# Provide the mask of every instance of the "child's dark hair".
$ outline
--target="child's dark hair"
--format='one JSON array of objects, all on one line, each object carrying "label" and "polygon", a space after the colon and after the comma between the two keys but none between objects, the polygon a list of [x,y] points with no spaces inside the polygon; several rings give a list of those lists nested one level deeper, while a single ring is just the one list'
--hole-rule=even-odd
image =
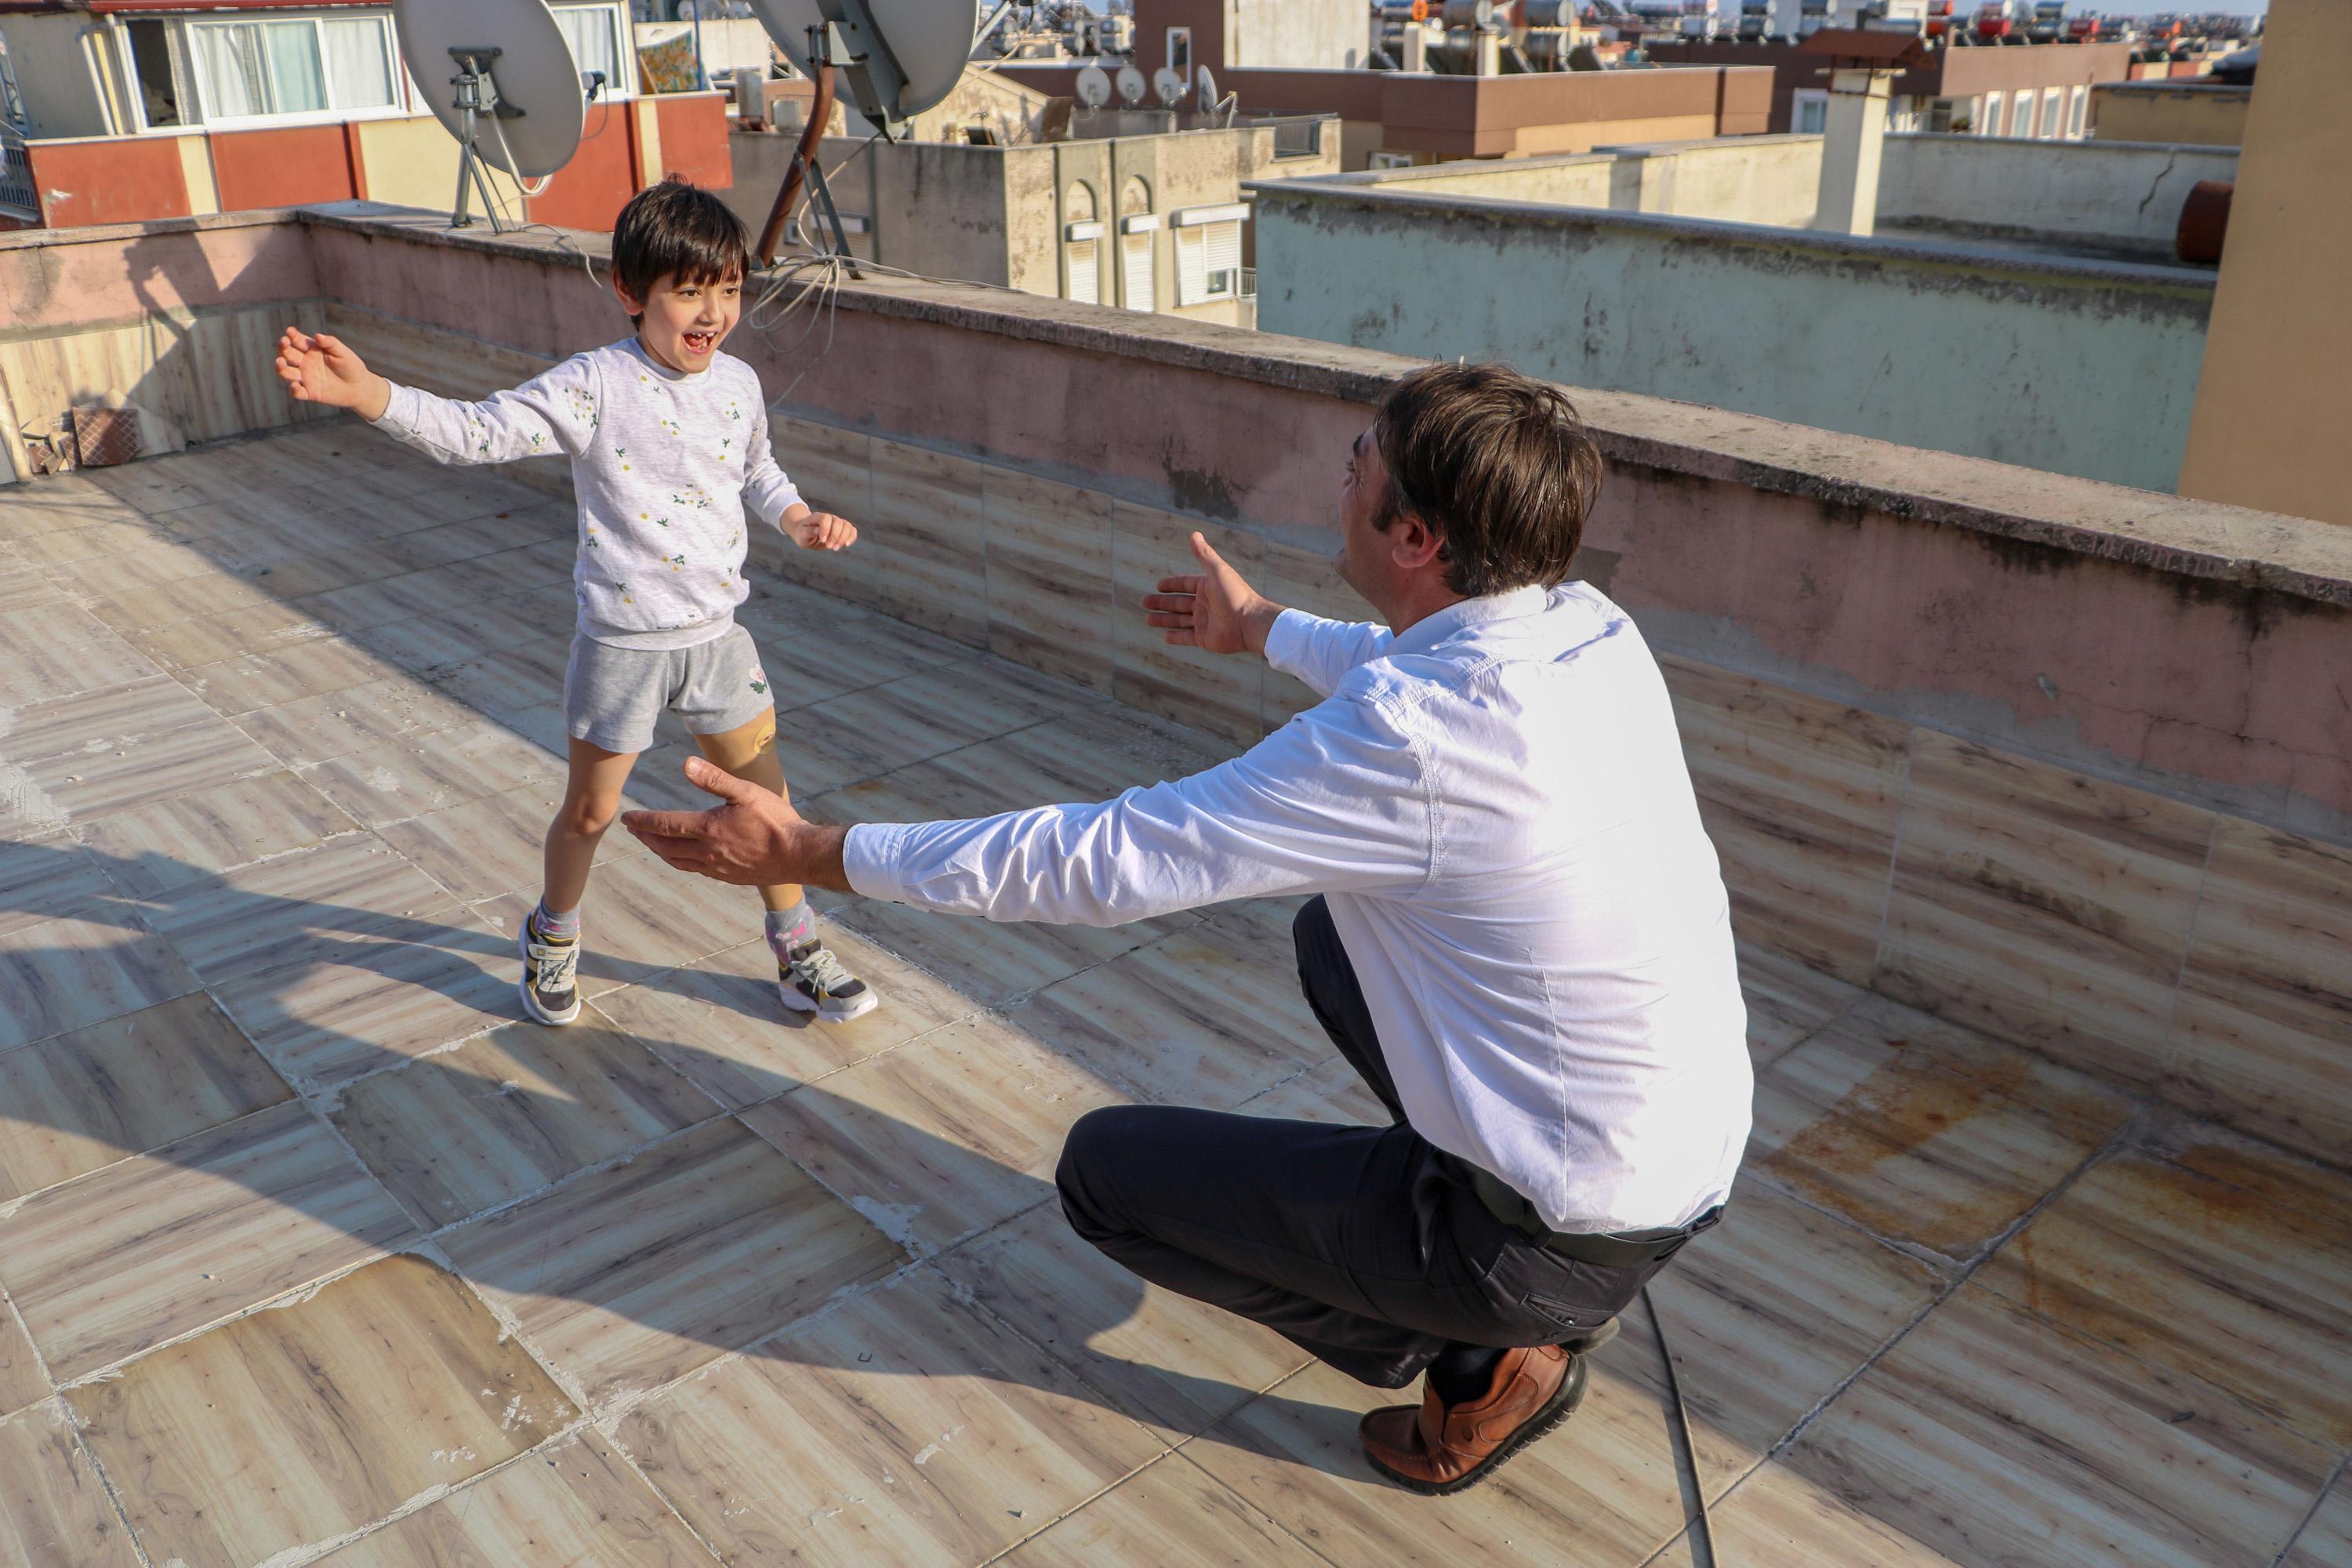
[{"label": "child's dark hair", "polygon": [[720,283],[730,278],[748,279],[752,268],[751,244],[743,225],[718,196],[674,174],[635,195],[621,211],[612,236],[612,263],[615,278],[640,304],[662,278],[672,274],[679,283]]}]

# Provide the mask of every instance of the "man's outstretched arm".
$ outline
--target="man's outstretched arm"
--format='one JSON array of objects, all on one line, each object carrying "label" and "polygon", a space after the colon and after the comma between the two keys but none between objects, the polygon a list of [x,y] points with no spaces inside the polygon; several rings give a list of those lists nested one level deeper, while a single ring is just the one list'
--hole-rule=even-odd
[{"label": "man's outstretched arm", "polygon": [[720,798],[720,805],[704,812],[636,811],[625,815],[624,826],[675,868],[736,885],[811,884],[837,891],[852,891],[844,868],[844,847],[848,829],[809,823],[782,796],[736,777],[699,756],[688,759],[684,769],[689,782]]}]

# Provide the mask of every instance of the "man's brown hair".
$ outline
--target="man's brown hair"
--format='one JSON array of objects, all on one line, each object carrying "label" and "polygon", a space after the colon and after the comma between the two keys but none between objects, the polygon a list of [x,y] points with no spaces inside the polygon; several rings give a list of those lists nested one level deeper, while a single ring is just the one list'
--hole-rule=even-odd
[{"label": "man's brown hair", "polygon": [[680,284],[723,283],[730,278],[749,279],[752,262],[751,245],[743,225],[718,196],[674,174],[635,195],[620,212],[612,237],[612,262],[615,278],[642,304],[661,278],[673,275]]},{"label": "man's brown hair", "polygon": [[1442,534],[1446,584],[1454,593],[1475,597],[1531,584],[1551,587],[1565,580],[1598,491],[1601,471],[1601,451],[1564,392],[1503,365],[1440,365],[1408,374],[1392,387],[1380,406],[1374,435],[1389,478],[1389,490],[1374,512],[1373,526],[1384,532],[1402,512],[1411,511]]}]

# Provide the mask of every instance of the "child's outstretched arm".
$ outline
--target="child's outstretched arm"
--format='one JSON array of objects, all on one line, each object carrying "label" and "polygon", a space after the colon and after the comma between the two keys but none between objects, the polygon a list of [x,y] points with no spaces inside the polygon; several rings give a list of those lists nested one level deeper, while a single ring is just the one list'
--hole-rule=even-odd
[{"label": "child's outstretched arm", "polygon": [[765,407],[760,408],[752,419],[743,494],[751,509],[803,548],[839,551],[853,543],[858,532],[853,523],[835,514],[812,510],[773,458]]},{"label": "child's outstretched arm", "polygon": [[597,424],[598,388],[594,365],[584,356],[573,356],[520,386],[475,403],[446,398],[390,381],[368,369],[359,356],[338,339],[289,328],[280,339],[278,369],[294,398],[352,409],[404,443],[444,464],[494,464],[542,456],[576,455],[586,447]]}]

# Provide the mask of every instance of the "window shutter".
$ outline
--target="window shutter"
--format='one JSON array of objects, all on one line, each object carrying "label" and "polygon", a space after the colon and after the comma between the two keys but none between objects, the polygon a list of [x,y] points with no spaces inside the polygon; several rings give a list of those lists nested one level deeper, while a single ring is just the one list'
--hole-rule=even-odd
[{"label": "window shutter", "polygon": [[1209,244],[1204,226],[1180,227],[1176,232],[1178,265],[1178,301],[1180,305],[1195,305],[1208,300]]},{"label": "window shutter", "polygon": [[1207,268],[1213,279],[1219,271],[1229,274],[1222,289],[1216,290],[1220,295],[1237,291],[1242,261],[1241,224],[1237,219],[1206,225]]},{"label": "window shutter", "polygon": [[1153,253],[1154,235],[1149,231],[1123,236],[1121,239],[1124,303],[1130,310],[1148,311],[1155,310]]},{"label": "window shutter", "polygon": [[1100,303],[1097,256],[1098,240],[1087,239],[1070,243],[1068,247],[1069,284],[1068,298],[1073,300],[1092,303]]}]

